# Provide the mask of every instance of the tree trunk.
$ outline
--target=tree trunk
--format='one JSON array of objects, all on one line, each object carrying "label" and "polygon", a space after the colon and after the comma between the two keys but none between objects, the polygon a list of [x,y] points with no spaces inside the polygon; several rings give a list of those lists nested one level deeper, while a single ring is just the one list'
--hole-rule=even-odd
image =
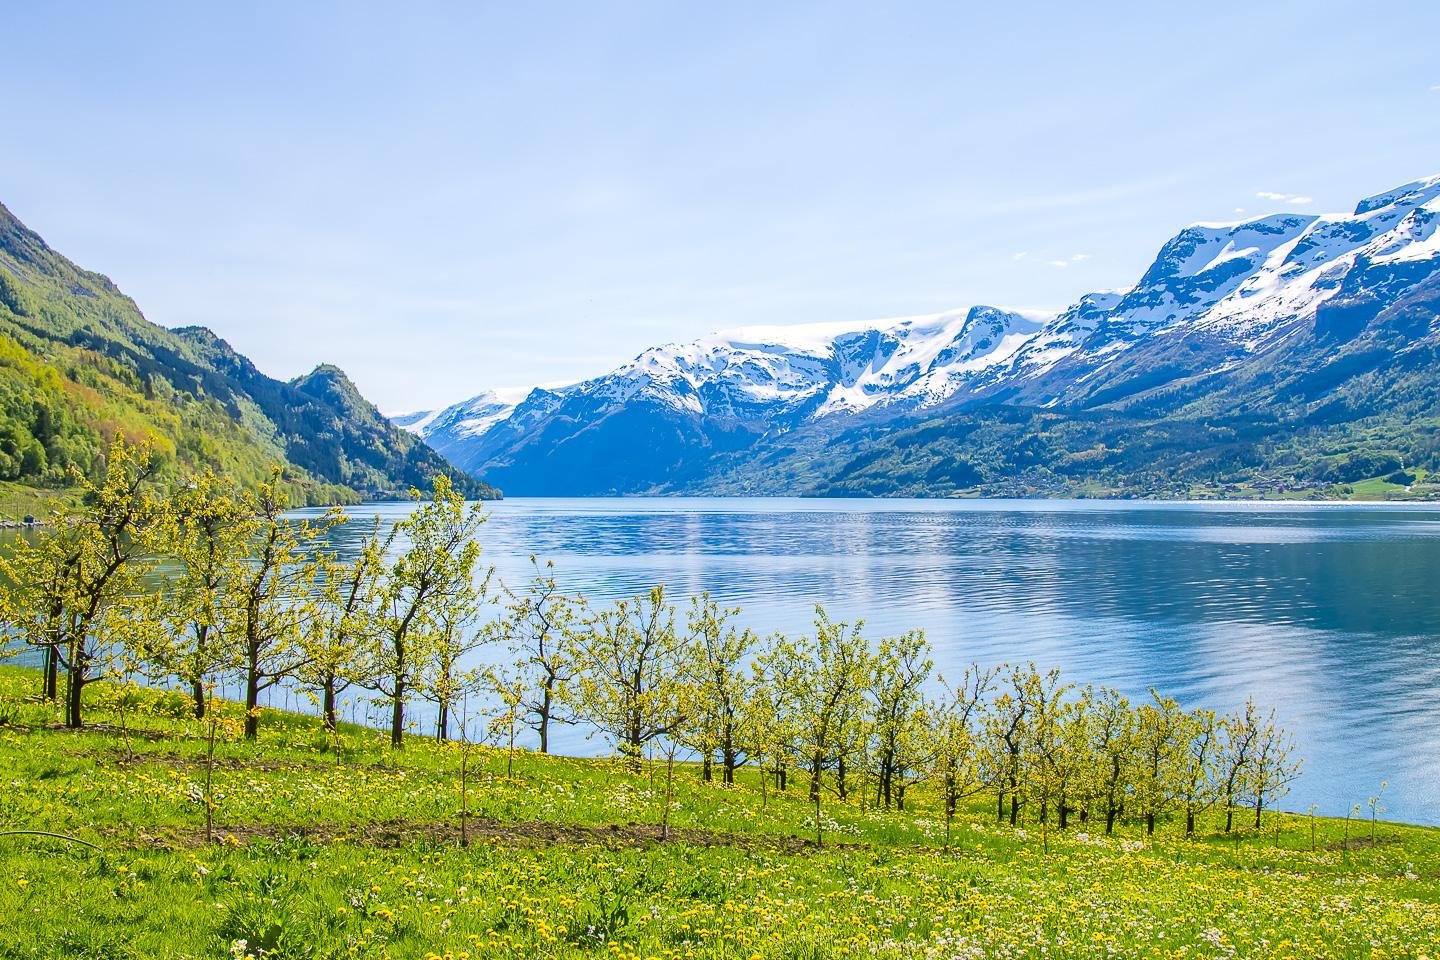
[{"label": "tree trunk", "polygon": [[735,775],[738,764],[738,752],[732,747],[726,750],[723,755],[723,782],[727,785],[733,785],[735,782]]},{"label": "tree trunk", "polygon": [[548,755],[548,739],[552,698],[551,690],[548,684],[544,688],[539,716],[539,721],[537,730],[539,738],[539,753]]},{"label": "tree trunk", "polygon": [[1187,810],[1186,829],[1186,835],[1189,836],[1193,835],[1195,831],[1195,814],[1193,810]]},{"label": "tree trunk", "polygon": [[1255,812],[1254,825],[1257,830],[1261,828],[1261,816],[1263,808],[1263,800],[1257,800],[1255,807]]},{"label": "tree trunk", "polygon": [[335,683],[333,677],[326,677],[323,689],[323,699],[322,708],[324,729],[333,734],[338,729],[338,719],[336,713],[336,702]]},{"label": "tree trunk", "polygon": [[49,702],[54,702],[58,695],[58,679],[59,657],[58,651],[52,644],[45,648],[43,691],[44,698]]},{"label": "tree trunk", "polygon": [[252,658],[252,665],[247,674],[246,693],[246,709],[244,735],[247,740],[256,740],[258,736],[258,728],[259,716],[258,711],[259,679],[254,667]]},{"label": "tree trunk", "polygon": [[82,725],[82,692],[84,683],[82,662],[78,654],[73,655],[70,669],[67,676],[67,688],[66,692],[67,708],[67,717],[66,724],[68,728],[79,729]]},{"label": "tree trunk", "polygon": [[198,720],[204,719],[206,710],[206,701],[204,685],[201,679],[198,678],[192,681],[192,698],[194,706],[194,717]]},{"label": "tree trunk", "polygon": [[1227,833],[1231,832],[1233,825],[1233,816],[1234,810],[1232,805],[1227,802],[1226,811],[1226,819],[1224,831]]},{"label": "tree trunk", "polygon": [[906,788],[903,783],[896,789],[896,795],[897,809],[902,812],[905,810],[905,792]]},{"label": "tree trunk", "polygon": [[712,758],[709,752],[704,754],[702,761],[702,781],[708,783],[713,781],[713,777]]},{"label": "tree trunk", "polygon": [[1018,794],[1012,792],[1011,797],[1009,821],[1012,827],[1016,826],[1018,821],[1018,813],[1019,805]]},{"label": "tree trunk", "polygon": [[437,740],[444,743],[448,738],[449,703],[441,701],[437,718]]},{"label": "tree trunk", "polygon": [[1146,831],[1147,836],[1153,835],[1155,823],[1155,815],[1152,813],[1147,813],[1145,817]]},{"label": "tree trunk", "polygon": [[626,741],[621,750],[627,757],[628,766],[632,773],[641,774],[644,769],[644,748],[638,730],[633,729],[626,734]]},{"label": "tree trunk", "polygon": [[395,694],[392,703],[391,734],[391,748],[399,748],[403,746],[404,721],[404,696],[405,692],[403,678],[396,677]]},{"label": "tree trunk", "polygon": [[1005,792],[1002,790],[997,793],[997,822],[1003,822],[1005,818]]}]

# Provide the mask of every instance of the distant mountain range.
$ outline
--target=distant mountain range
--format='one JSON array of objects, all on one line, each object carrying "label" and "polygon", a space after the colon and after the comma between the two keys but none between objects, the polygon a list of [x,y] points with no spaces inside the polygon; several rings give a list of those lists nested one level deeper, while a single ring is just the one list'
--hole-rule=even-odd
[{"label": "distant mountain range", "polygon": [[442,457],[383,417],[338,368],[326,364],[290,382],[271,379],[206,328],[165,329],[146,320],[135,304],[107,278],[74,265],[0,205],[0,481],[22,491],[64,488],[70,467],[96,471],[109,437],[151,438],[171,469],[210,466],[248,483],[266,477],[273,465],[281,466],[299,503],[333,503],[402,496],[413,486],[426,486],[437,471],[456,473],[461,490],[474,497],[497,497],[497,489],[455,471]]},{"label": "distant mountain range", "polygon": [[861,323],[736,328],[689,344],[658,346],[607,374],[564,388],[481,394],[446,409],[397,420],[462,468],[522,495],[681,493],[928,495],[982,494],[1239,495],[1260,492],[1415,492],[1440,465],[1437,349],[1440,345],[1440,176],[1361,200],[1352,213],[1320,216],[1285,213],[1235,223],[1191,225],[1169,240],[1132,289],[1088,294],[1057,316],[983,306],[929,316]]}]

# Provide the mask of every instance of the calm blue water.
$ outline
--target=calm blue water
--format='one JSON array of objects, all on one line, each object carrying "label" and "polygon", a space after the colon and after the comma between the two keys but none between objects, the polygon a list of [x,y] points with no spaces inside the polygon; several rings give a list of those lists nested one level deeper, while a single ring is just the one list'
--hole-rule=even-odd
[{"label": "calm blue water", "polygon": [[[874,638],[916,626],[927,630],[941,671],[956,675],[968,664],[1031,660],[1062,669],[1071,680],[1107,684],[1140,698],[1151,685],[1189,705],[1234,710],[1249,695],[1278,709],[1306,761],[1304,775],[1282,806],[1341,814],[1389,781],[1383,804],[1393,818],[1440,824],[1440,508],[1381,505],[1170,504],[1081,501],[847,501],[708,499],[513,499],[492,505],[482,533],[486,559],[508,583],[523,584],[530,554],[554,561],[561,584],[598,602],[628,596],[662,582],[679,595],[704,591],[743,608],[745,622],[760,631],[806,632],[817,601],[835,617],[865,620]],[[400,517],[411,508],[403,503],[355,507],[354,515]],[[367,524],[355,523],[335,535],[339,547],[357,541]],[[577,752],[599,748],[572,731],[560,749]]]}]

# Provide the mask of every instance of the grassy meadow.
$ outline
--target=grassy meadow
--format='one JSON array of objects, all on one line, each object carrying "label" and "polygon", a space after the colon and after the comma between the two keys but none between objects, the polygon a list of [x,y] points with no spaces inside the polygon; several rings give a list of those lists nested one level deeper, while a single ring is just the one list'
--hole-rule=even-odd
[{"label": "grassy meadow", "polygon": [[[1440,832],[1425,828],[1267,812],[1264,827],[1225,835],[1213,815],[1189,841],[1175,822],[1163,824],[1151,842],[1132,824],[1107,839],[1080,822],[1044,847],[1036,824],[997,824],[992,798],[980,797],[956,819],[948,851],[940,804],[922,787],[912,791],[904,812],[825,797],[823,847],[813,843],[813,811],[799,779],[781,794],[744,767],[734,787],[701,781],[697,766],[676,767],[670,839],[659,836],[666,781],[663,763],[635,774],[614,760],[561,758],[413,738],[398,752],[376,731],[350,726],[327,736],[313,717],[266,711],[258,744],[238,737],[240,709],[227,703],[214,724],[193,719],[181,694],[92,686],[88,727],[67,732],[58,707],[35,698],[39,674],[20,668],[0,668],[0,830],[60,833],[86,844],[33,834],[0,835],[0,957],[515,957],[718,958],[1323,957],[1440,957]],[[214,802],[212,840],[205,841],[206,775]],[[462,758],[469,813],[463,847],[460,828]]]}]

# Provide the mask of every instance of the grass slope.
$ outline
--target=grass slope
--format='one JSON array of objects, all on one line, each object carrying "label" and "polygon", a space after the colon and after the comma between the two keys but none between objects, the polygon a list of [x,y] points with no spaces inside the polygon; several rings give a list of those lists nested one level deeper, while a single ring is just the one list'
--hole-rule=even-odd
[{"label": "grass slope", "polygon": [[267,711],[259,745],[222,738],[214,762],[217,843],[204,842],[205,727],[186,717],[183,696],[151,691],[132,693],[122,716],[115,691],[97,683],[90,715],[102,721],[79,733],[61,730],[55,707],[34,700],[35,672],[0,669],[0,828],[57,831],[97,844],[102,850],[36,836],[0,836],[0,957],[616,957],[620,958],[1045,957],[1434,957],[1440,940],[1440,832],[1421,828],[1268,815],[1265,829],[1223,836],[1209,823],[1190,841],[1169,824],[1149,843],[1132,830],[1109,839],[1073,830],[1043,851],[1035,824],[997,825],[987,801],[963,813],[948,852],[934,797],[921,790],[904,813],[826,799],[827,845],[809,843],[812,812],[801,791],[764,795],[750,769],[733,789],[701,782],[692,767],[678,771],[670,842],[658,838],[663,769],[632,775],[611,761],[540,757],[484,747],[472,752],[473,843],[463,850],[458,841],[460,747],[414,738],[406,751],[392,752],[376,732],[350,726],[328,739],[311,717]]}]

